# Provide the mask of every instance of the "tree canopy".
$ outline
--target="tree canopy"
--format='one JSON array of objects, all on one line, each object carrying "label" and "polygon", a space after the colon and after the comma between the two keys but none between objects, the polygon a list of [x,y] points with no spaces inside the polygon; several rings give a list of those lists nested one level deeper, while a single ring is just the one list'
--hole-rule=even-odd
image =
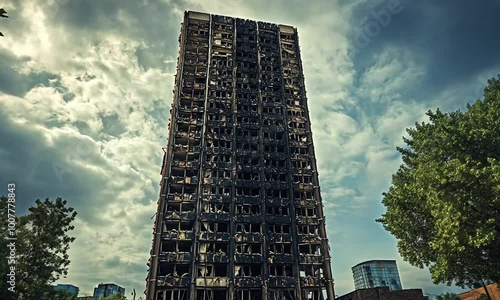
[{"label": "tree canopy", "polygon": [[500,75],[497,79],[490,79],[484,91],[484,99],[468,105],[466,112],[458,111],[444,113],[439,110],[426,112],[430,122],[416,123],[414,128],[407,128],[408,138],[403,137],[406,147],[397,149],[402,155],[403,163],[392,177],[392,184],[388,191],[383,194],[383,203],[388,211],[378,220],[398,241],[398,249],[403,259],[420,268],[429,267],[434,283],[454,284],[464,287],[485,280],[500,281]]},{"label": "tree canopy", "polygon": [[[76,238],[68,236],[68,232],[75,228],[71,225],[77,214],[72,207],[66,207],[67,202],[59,197],[53,202],[47,198],[45,201],[36,200],[34,207],[30,207],[28,215],[16,217],[16,231],[17,235],[16,248],[16,258],[15,271],[16,277],[15,294],[4,289],[5,279],[0,284],[0,299],[7,299],[32,300],[37,299],[68,299],[64,293],[54,291],[51,285],[62,276],[66,276],[70,262],[68,252],[70,245]],[[7,198],[2,196],[0,200],[0,212],[5,213],[8,206]],[[7,274],[8,265],[4,263],[5,259],[0,263],[1,273]],[[2,238],[0,242],[0,249],[5,250],[9,241]]]}]

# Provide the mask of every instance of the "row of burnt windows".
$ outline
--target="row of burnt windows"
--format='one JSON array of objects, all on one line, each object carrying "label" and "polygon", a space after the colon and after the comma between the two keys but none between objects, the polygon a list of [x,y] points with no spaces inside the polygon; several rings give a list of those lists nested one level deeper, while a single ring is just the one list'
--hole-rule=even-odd
[{"label": "row of burnt windows", "polygon": [[[228,296],[227,290],[223,289],[214,289],[200,288],[196,290],[196,299],[203,300],[211,300],[215,299],[220,300],[226,300]],[[175,290],[158,291],[155,300],[189,300],[189,291],[186,289],[180,289],[176,288]],[[235,299],[240,300],[263,300],[262,295],[262,290],[253,288],[251,289],[243,287],[235,290]],[[293,289],[278,288],[274,290],[270,288],[267,292],[267,300],[291,300],[295,298]],[[323,300],[324,298],[321,290],[310,290],[304,289],[302,299],[315,300]]]},{"label": "row of burnt windows", "polygon": [[[264,250],[262,245],[261,243],[245,243],[235,242],[235,254],[263,254],[263,251],[267,250],[268,255],[285,254],[293,254],[292,249],[292,243],[270,243]],[[169,240],[161,242],[161,253],[191,253],[194,241]],[[227,255],[231,242],[216,242],[200,241],[198,250],[200,254],[212,254]],[[298,253],[305,255],[321,255],[320,244],[316,243],[306,243],[298,245]],[[314,265],[301,265],[301,269],[306,269]],[[178,260],[185,260],[183,256]],[[183,263],[187,263],[190,261],[188,260]]]},{"label": "row of burnt windows", "polygon": [[[201,222],[201,232],[222,233],[230,233],[230,223],[224,222]],[[259,223],[234,223],[235,229],[235,233],[264,233],[263,225]],[[177,231],[190,231],[194,229],[194,221],[187,222],[184,221],[180,222],[172,222],[164,223],[164,231],[168,232]],[[267,226],[267,233],[280,234],[291,234],[291,228],[289,224],[269,224]],[[298,235],[299,234],[312,235],[319,235],[319,225],[296,225]],[[181,241],[180,246],[168,246],[172,248],[162,248],[162,252],[188,252],[190,248],[190,241]],[[247,211],[247,214],[250,214],[252,210],[257,211],[261,209],[257,208],[254,208],[243,205],[237,205],[237,207],[242,207],[241,210]],[[212,209],[216,210],[229,209],[227,208],[219,207],[218,204],[209,203],[209,205],[213,205]],[[317,249],[304,248],[305,254],[313,254]]]},{"label": "row of burnt windows", "polygon": [[[180,214],[182,213],[193,212],[197,211],[193,202],[182,202],[178,203],[174,202],[169,202],[166,207],[166,213],[168,217],[172,213]],[[202,205],[202,211],[209,213],[231,213],[231,203],[205,202]],[[259,215],[263,213],[261,204],[237,204],[235,207],[236,214]],[[290,208],[287,206],[266,206],[265,213],[272,216],[290,216]],[[318,217],[318,212],[316,207],[301,207],[295,209],[296,217]],[[266,191],[266,195],[272,195],[272,197],[283,197],[281,193],[276,194],[275,192],[281,190],[270,190],[269,194]]]},{"label": "row of burnt windows", "polygon": [[[196,277],[229,277],[229,265],[224,263],[204,263],[196,266]],[[184,277],[189,276],[189,264],[183,263],[160,263],[158,275],[163,276]],[[263,265],[258,263],[252,264],[236,264],[234,267],[234,277],[261,277],[263,274]],[[281,276],[292,277],[294,276],[293,265],[287,264],[273,264],[266,265],[269,276]],[[299,276],[304,278],[308,276],[323,278],[323,271],[321,266],[313,265],[300,265],[299,270]],[[287,251],[291,249],[290,244],[280,244],[288,249],[276,253],[287,253],[291,254],[292,253]],[[253,246],[242,245],[248,248]],[[275,252],[270,249],[269,252]]]},{"label": "row of burnt windows", "polygon": [[[203,189],[203,193],[207,195],[212,195],[229,196],[231,191],[231,187],[206,186]],[[182,195],[186,198],[185,196],[192,196],[196,192],[196,188],[192,186],[184,186],[179,187],[173,187],[168,191],[172,194],[178,194]],[[310,191],[297,190],[293,192],[294,199],[299,200],[314,200],[314,192]],[[255,191],[250,192],[248,191],[244,194],[251,194],[248,196],[259,196],[258,189]],[[275,174],[269,174],[265,173],[265,177],[273,175]],[[281,181],[283,174],[278,175]]]}]

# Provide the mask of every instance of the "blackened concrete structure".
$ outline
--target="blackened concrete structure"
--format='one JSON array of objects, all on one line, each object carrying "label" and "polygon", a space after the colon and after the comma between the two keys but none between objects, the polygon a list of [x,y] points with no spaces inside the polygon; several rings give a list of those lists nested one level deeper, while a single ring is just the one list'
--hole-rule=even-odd
[{"label": "blackened concrete structure", "polygon": [[329,249],[319,185],[297,33],[294,27],[194,12],[185,12],[179,40],[180,47],[168,139],[162,169],[161,189],[157,210],[146,291],[147,300],[239,299],[243,300],[286,299],[334,300],[334,294]]}]

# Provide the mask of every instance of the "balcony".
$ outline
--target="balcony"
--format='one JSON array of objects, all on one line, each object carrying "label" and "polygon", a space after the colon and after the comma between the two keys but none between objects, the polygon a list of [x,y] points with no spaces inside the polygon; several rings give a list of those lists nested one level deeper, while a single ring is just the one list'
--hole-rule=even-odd
[{"label": "balcony", "polygon": [[270,233],[268,236],[269,242],[272,243],[290,243],[292,240],[292,238],[290,234],[282,233]]},{"label": "balcony", "polygon": [[159,254],[159,261],[161,262],[176,263],[188,263],[192,260],[192,256],[191,253],[187,252],[178,253],[172,252],[163,252]]},{"label": "balcony", "polygon": [[326,282],[327,281],[323,278],[308,276],[306,277],[301,277],[300,280],[303,287],[323,287]]},{"label": "balcony", "polygon": [[201,146],[195,146],[191,145],[191,146],[179,144],[175,144],[177,145],[174,145],[174,151],[179,152],[199,152],[201,148],[199,147]]},{"label": "balcony", "polygon": [[194,231],[183,230],[179,231],[175,230],[170,230],[172,231],[164,232],[162,234],[162,239],[165,240],[194,240]]},{"label": "balcony", "polygon": [[315,217],[314,217],[301,216],[297,217],[297,224],[304,225],[319,225],[322,220],[322,219]]},{"label": "balcony", "polygon": [[[277,207],[279,206],[288,207],[290,203],[290,199],[286,198],[266,198],[266,205],[272,207]],[[277,183],[275,182],[274,182],[275,184]]]},{"label": "balcony", "polygon": [[263,284],[260,276],[253,277],[249,276],[236,276],[235,279],[235,284],[237,288],[257,288],[262,287]]},{"label": "balcony", "polygon": [[257,205],[261,203],[261,200],[259,196],[254,197],[250,196],[237,196],[236,199],[235,203],[238,204],[242,204]]},{"label": "balcony", "polygon": [[227,287],[230,280],[226,277],[199,277],[195,279],[196,286],[199,287]]},{"label": "balcony", "polygon": [[194,132],[188,132],[178,131],[176,132],[175,133],[175,137],[178,138],[195,139],[200,139],[201,137],[201,133],[200,131]]},{"label": "balcony", "polygon": [[299,258],[299,262],[302,264],[322,264],[323,262],[323,257],[322,255],[308,254],[300,254]]},{"label": "balcony", "polygon": [[190,106],[192,107],[186,106],[179,106],[178,109],[179,112],[189,113],[192,112],[204,112],[204,108],[199,106]]},{"label": "balcony", "polygon": [[294,201],[295,206],[296,208],[305,207],[309,207],[313,208],[317,207],[320,203],[321,202],[311,199],[300,199],[302,200],[298,200]]},{"label": "balcony", "polygon": [[256,242],[261,242],[263,238],[262,234],[257,232],[253,233],[236,233],[234,237],[235,241],[238,242],[245,242],[249,243]]},{"label": "balcony", "polygon": [[235,220],[236,222],[245,223],[261,223],[262,221],[263,216],[261,215],[244,215],[240,214],[235,216]]},{"label": "balcony", "polygon": [[271,188],[271,187],[275,189],[286,189],[289,187],[287,182],[285,181],[265,181],[263,185],[266,188]]},{"label": "balcony", "polygon": [[261,183],[260,184],[260,180],[236,180],[236,186],[243,187],[260,187]]},{"label": "balcony", "polygon": [[321,238],[321,237],[315,234],[298,234],[298,242],[301,243],[320,243],[322,239]]},{"label": "balcony", "polygon": [[273,264],[293,264],[294,262],[294,256],[291,254],[272,254],[271,251],[268,257],[268,263]]},{"label": "balcony", "polygon": [[165,195],[167,201],[169,202],[173,201],[178,202],[189,202],[194,201],[195,197],[195,195],[193,194],[185,194],[175,193],[171,193]]},{"label": "balcony", "polygon": [[235,263],[243,263],[254,264],[261,263],[263,262],[263,258],[262,254],[240,254],[236,253],[235,256]]},{"label": "balcony", "polygon": [[226,242],[230,241],[231,237],[232,236],[228,233],[224,232],[204,232],[202,231],[199,235],[199,240],[202,241],[221,241]]},{"label": "balcony", "polygon": [[295,285],[295,280],[293,277],[285,276],[269,276],[269,286],[272,287],[294,287]]},{"label": "balcony", "polygon": [[291,160],[308,161],[312,160],[311,159],[311,156],[306,154],[291,154]]},{"label": "balcony", "polygon": [[291,218],[289,215],[283,216],[270,215],[266,215],[266,218],[267,222],[272,223],[287,223],[285,224],[291,223]]},{"label": "balcony", "polygon": [[171,176],[170,179],[171,179],[170,183],[173,184],[198,184],[198,178],[195,176],[190,177],[176,176]]},{"label": "balcony", "polygon": [[209,139],[222,140],[228,141],[232,141],[233,136],[229,134],[224,134],[210,133],[206,133],[206,137]]},{"label": "balcony", "polygon": [[221,169],[231,169],[232,167],[232,163],[228,162],[224,162],[218,161],[220,162],[205,162],[204,164],[204,168],[207,169],[212,169],[216,168]]},{"label": "balcony", "polygon": [[204,120],[195,118],[182,117],[177,117],[176,120],[177,123],[181,124],[198,125],[202,125]]},{"label": "balcony", "polygon": [[194,211],[186,212],[170,211],[166,211],[164,215],[166,221],[179,220],[193,220],[196,218],[196,214]]},{"label": "balcony", "polygon": [[229,195],[220,195],[208,194],[204,194],[203,196],[203,200],[204,202],[217,203],[231,203],[231,196]]},{"label": "balcony", "polygon": [[157,279],[157,285],[160,287],[173,287],[171,286],[178,287],[188,287],[189,285],[190,277],[189,279],[189,274],[187,274],[182,276],[174,276],[170,275],[164,276],[158,276]]},{"label": "balcony", "polygon": [[229,263],[229,258],[227,254],[225,253],[200,253],[198,256],[198,258],[199,262],[210,263]]},{"label": "balcony", "polygon": [[190,161],[183,161],[175,160],[172,162],[172,166],[175,167],[190,169],[199,166],[199,161],[197,158],[196,160]]},{"label": "balcony", "polygon": [[316,186],[312,183],[296,183],[294,184],[294,188],[295,190],[308,191],[313,191],[315,187]]},{"label": "balcony", "polygon": [[221,222],[229,222],[231,219],[231,217],[229,213],[214,213],[202,212],[200,215],[200,221],[204,221]]},{"label": "balcony", "polygon": [[230,148],[210,147],[207,147],[206,149],[206,153],[211,155],[212,154],[230,154],[232,153],[232,149]]},{"label": "balcony", "polygon": [[229,186],[231,186],[232,182],[230,178],[204,178],[203,183],[203,184],[208,185]]}]

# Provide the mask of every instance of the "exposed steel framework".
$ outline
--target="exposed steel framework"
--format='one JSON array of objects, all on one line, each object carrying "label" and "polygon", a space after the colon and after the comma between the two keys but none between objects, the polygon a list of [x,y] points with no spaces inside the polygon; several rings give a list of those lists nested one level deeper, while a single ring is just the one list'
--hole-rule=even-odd
[{"label": "exposed steel framework", "polygon": [[153,234],[153,240],[146,291],[146,300],[223,300],[227,299],[250,300],[282,300],[286,299],[333,300],[334,294],[328,241],[326,232],[299,48],[297,31],[293,27],[189,11],[185,13],[179,40],[180,49],[171,114],[169,138],[163,162],[161,188]]}]

